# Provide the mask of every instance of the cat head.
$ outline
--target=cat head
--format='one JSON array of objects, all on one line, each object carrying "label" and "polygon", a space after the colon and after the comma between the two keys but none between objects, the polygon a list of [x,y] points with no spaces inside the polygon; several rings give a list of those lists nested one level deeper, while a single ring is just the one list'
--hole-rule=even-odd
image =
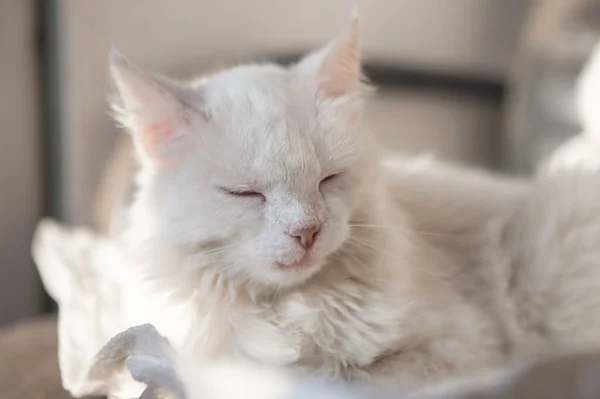
[{"label": "cat head", "polygon": [[116,106],[119,119],[132,134],[142,171],[140,191],[136,206],[143,207],[147,225],[173,247],[193,247],[219,256],[219,265],[224,273],[256,283],[279,287],[289,286],[304,281],[324,266],[326,259],[348,239],[350,231],[349,223],[375,173],[372,138],[360,128],[366,86],[361,81],[359,18],[353,18],[347,29],[329,44],[289,67],[263,64],[236,67],[188,84],[145,74],[133,66],[120,54],[113,52],[110,58],[110,69],[119,94]]}]

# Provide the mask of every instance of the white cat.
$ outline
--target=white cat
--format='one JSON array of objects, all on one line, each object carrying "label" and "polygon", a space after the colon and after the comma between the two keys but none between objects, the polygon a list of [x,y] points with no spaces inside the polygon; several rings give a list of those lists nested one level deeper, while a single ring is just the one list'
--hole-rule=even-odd
[{"label": "white cat", "polygon": [[123,240],[133,258],[130,271],[148,291],[148,302],[160,297],[167,305],[146,317],[179,351],[200,357],[239,356],[299,370],[317,371],[349,380],[365,379],[379,383],[399,380],[416,386],[435,380],[498,367],[521,358],[583,346],[600,346],[600,173],[596,170],[546,169],[533,181],[519,181],[425,161],[396,159],[382,162],[374,136],[360,123],[367,87],[361,82],[359,22],[355,17],[348,28],[331,44],[287,68],[269,64],[239,66],[188,84],[145,74],[114,52],[109,65],[121,98],[115,106],[121,122],[131,131],[140,163],[139,188]]}]

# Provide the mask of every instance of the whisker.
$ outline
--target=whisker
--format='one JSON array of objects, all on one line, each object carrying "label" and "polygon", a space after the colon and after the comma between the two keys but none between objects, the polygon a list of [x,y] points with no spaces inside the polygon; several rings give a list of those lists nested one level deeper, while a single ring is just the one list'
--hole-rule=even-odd
[{"label": "whisker", "polygon": [[[374,244],[365,241],[361,241],[354,237],[350,237],[347,241],[347,243],[365,251],[376,255],[380,254],[387,255],[398,255],[387,248],[382,248]],[[422,271],[434,276],[443,277],[450,277],[451,274],[438,273],[413,264],[413,267],[415,267]]]},{"label": "whisker", "polygon": [[243,246],[248,244],[252,242],[254,240],[250,240],[245,242],[232,244],[219,247],[210,249],[205,251],[201,251],[198,253],[203,254],[207,255],[220,252],[227,249],[230,249]]},{"label": "whisker", "polygon": [[226,272],[235,266],[237,266],[237,264],[238,263],[234,262],[229,265],[219,270],[219,273],[222,273]]},{"label": "whisker", "polygon": [[470,235],[447,234],[426,231],[399,226],[393,225],[387,225],[365,224],[349,224],[350,227],[363,228],[388,228],[395,229],[406,232],[432,236],[454,238],[473,238],[478,236],[474,234]]}]

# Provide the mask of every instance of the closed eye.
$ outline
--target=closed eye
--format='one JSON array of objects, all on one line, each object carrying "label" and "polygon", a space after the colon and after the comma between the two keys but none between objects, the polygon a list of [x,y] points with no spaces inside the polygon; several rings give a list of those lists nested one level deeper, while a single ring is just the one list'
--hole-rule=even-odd
[{"label": "closed eye", "polygon": [[321,180],[320,184],[323,184],[329,182],[333,180],[340,175],[338,174],[340,173],[335,173],[337,174],[332,174],[328,176]]},{"label": "closed eye", "polygon": [[220,188],[220,191],[228,195],[238,197],[259,198],[264,201],[266,200],[266,199],[263,194],[255,191],[247,190],[239,190],[224,188]]}]

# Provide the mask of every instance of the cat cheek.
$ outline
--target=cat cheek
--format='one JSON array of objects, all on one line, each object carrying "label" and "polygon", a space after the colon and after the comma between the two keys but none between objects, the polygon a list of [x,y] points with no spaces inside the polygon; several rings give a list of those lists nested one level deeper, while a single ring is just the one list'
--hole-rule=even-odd
[{"label": "cat cheek", "polygon": [[345,176],[340,178],[338,181],[332,182],[326,187],[322,188],[322,196],[325,202],[339,201],[343,201],[343,198],[347,196],[352,190],[352,179],[347,179]]},{"label": "cat cheek", "polygon": [[317,242],[318,250],[323,252],[324,255],[332,252],[338,249],[345,241],[349,235],[349,229],[347,217],[345,212],[337,212],[334,214],[328,215],[326,222],[322,228],[322,241]]},{"label": "cat cheek", "polygon": [[350,120],[350,124],[355,126],[360,124],[360,123],[362,119],[362,110],[355,110],[351,112],[349,120]]}]

